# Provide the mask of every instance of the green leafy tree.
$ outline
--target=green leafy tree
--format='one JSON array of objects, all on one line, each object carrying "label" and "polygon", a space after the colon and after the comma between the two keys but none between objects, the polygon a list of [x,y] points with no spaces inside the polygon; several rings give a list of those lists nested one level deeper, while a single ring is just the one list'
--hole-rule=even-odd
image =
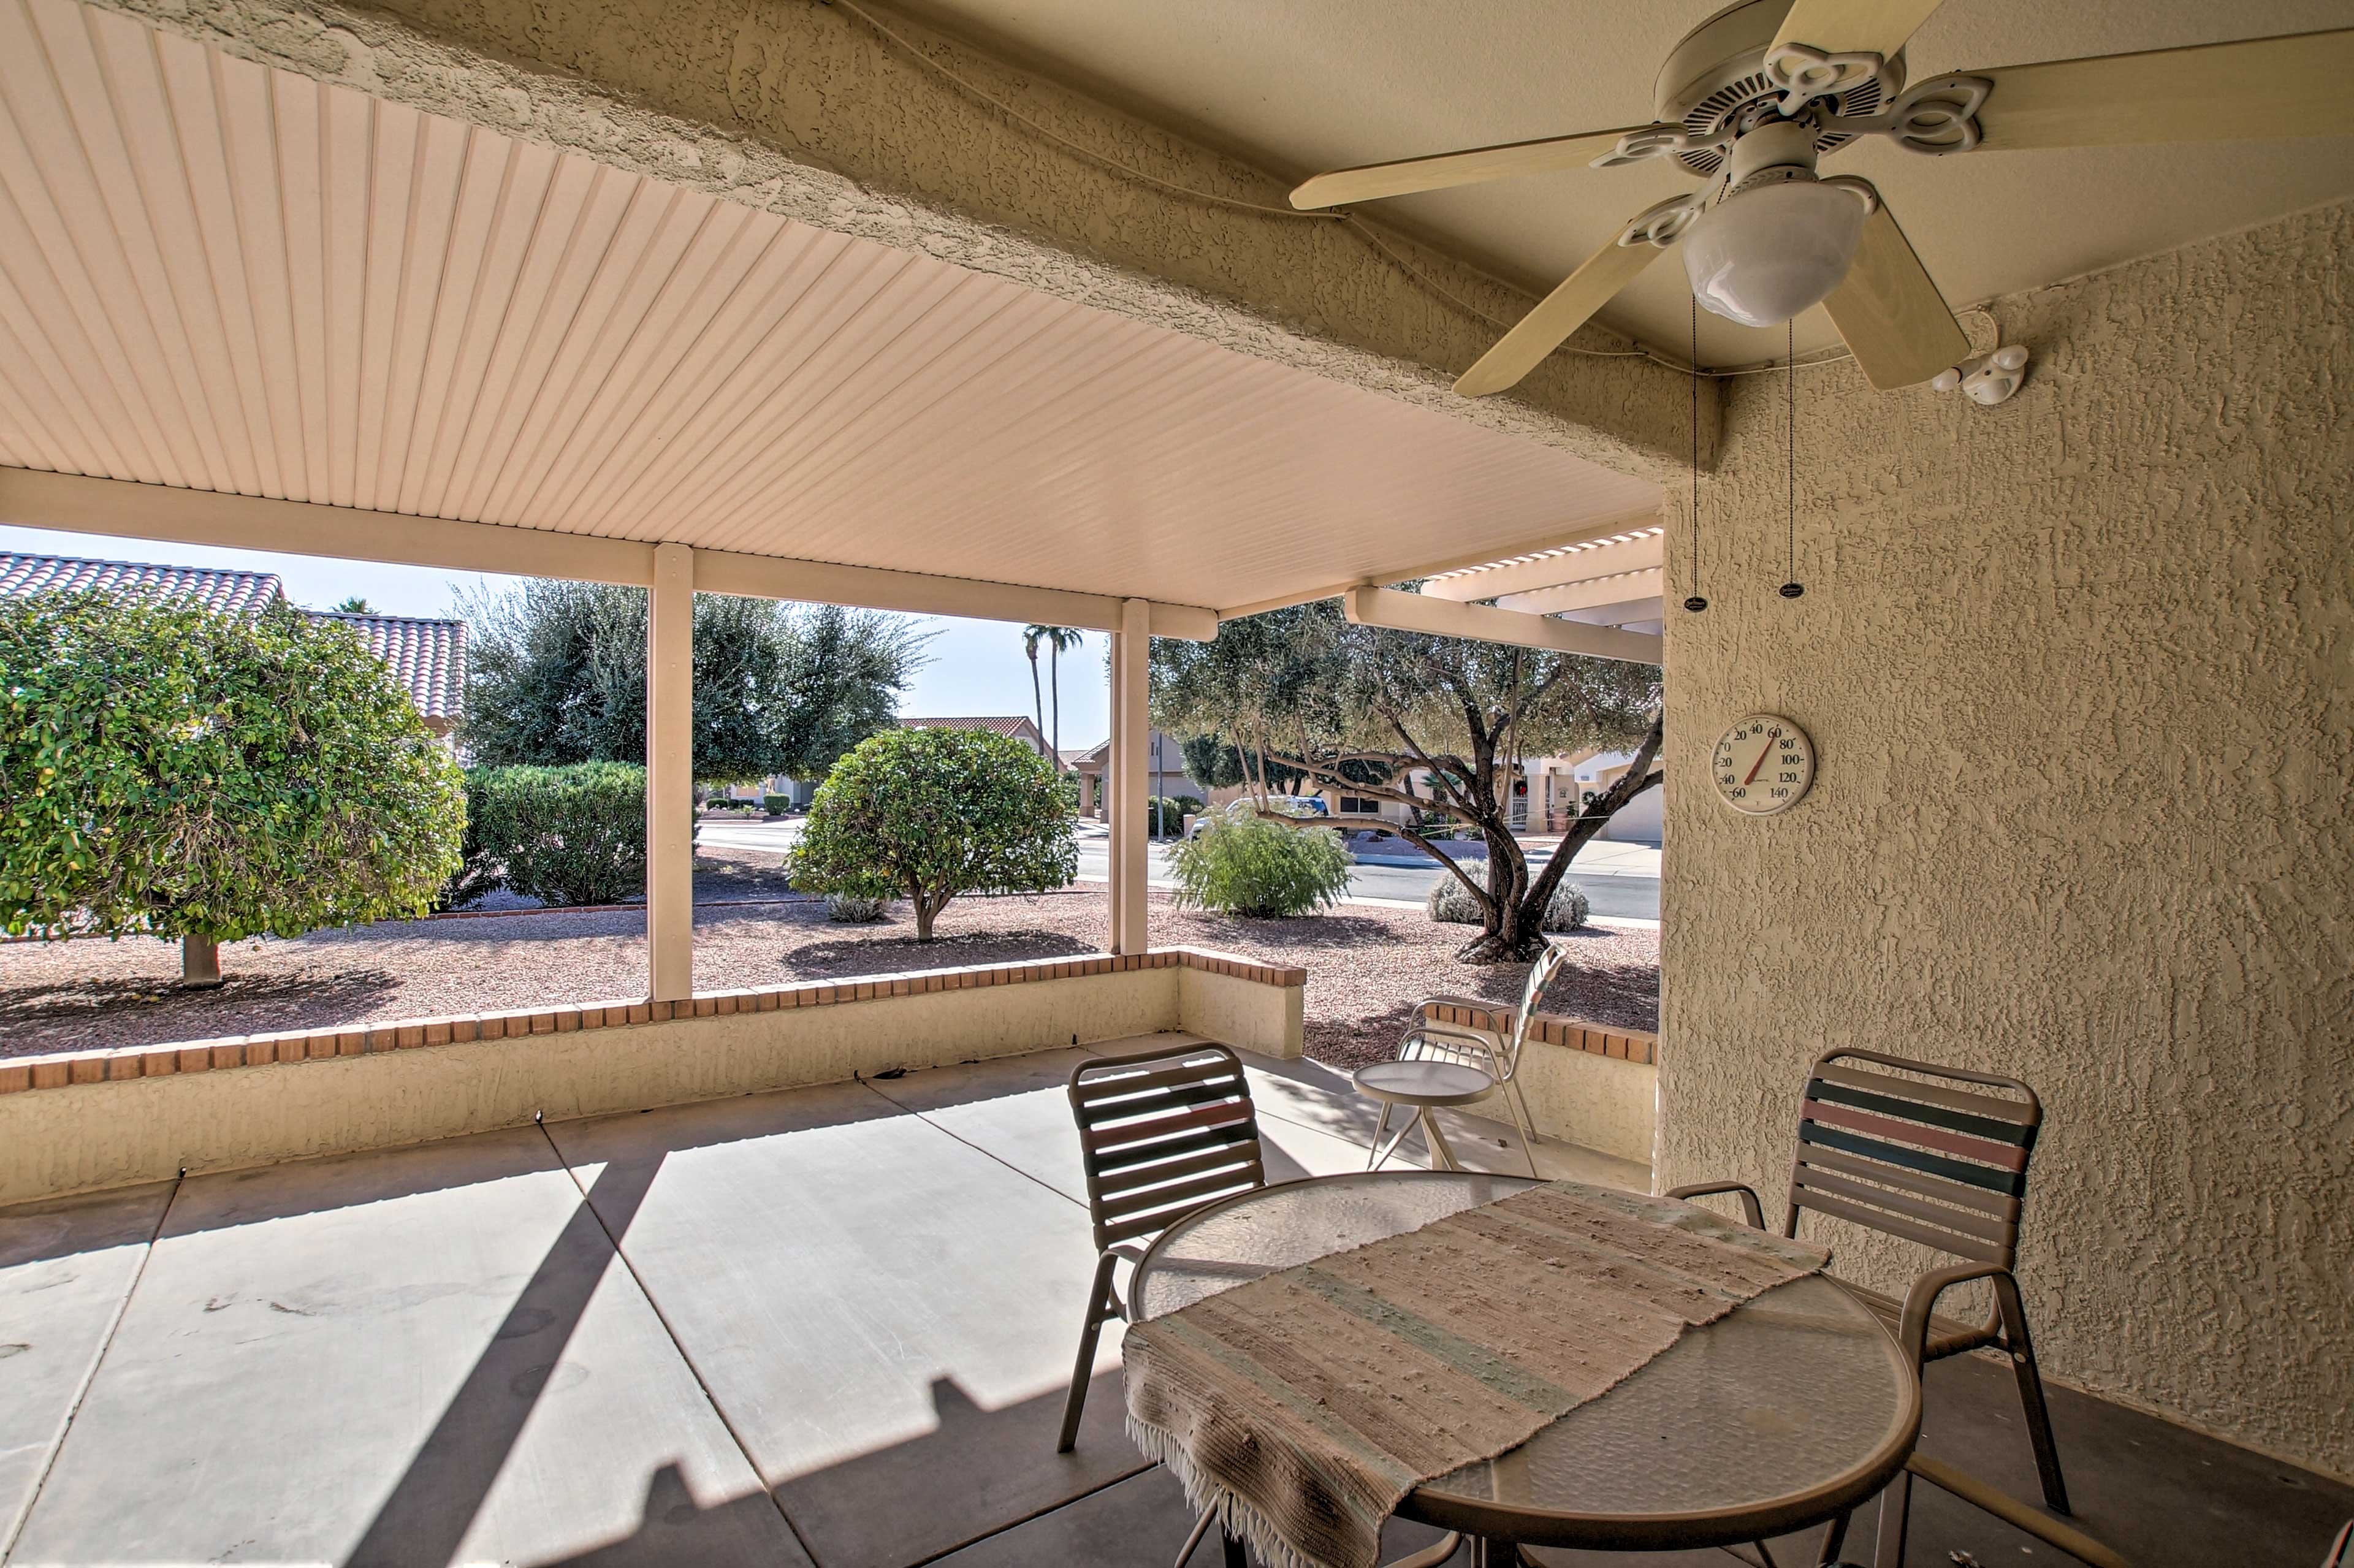
[{"label": "green leafy tree", "polygon": [[[1654,765],[1662,738],[1661,685],[1657,667],[1353,625],[1342,618],[1337,601],[1322,601],[1226,622],[1214,642],[1156,641],[1151,664],[1153,722],[1178,735],[1206,735],[1239,749],[1241,768],[1263,800],[1271,790],[1270,767],[1289,768],[1368,798],[1394,801],[1473,828],[1486,842],[1486,874],[1478,876],[1436,849],[1416,822],[1399,830],[1460,882],[1482,914],[1482,932],[1458,954],[1465,962],[1501,962],[1530,958],[1542,943],[1542,925],[1570,860],[1628,801],[1661,779]],[[1519,758],[1625,747],[1636,752],[1627,774],[1581,810],[1542,871],[1533,875],[1511,825],[1512,770]],[[1382,776],[1351,775],[1364,764]]]},{"label": "green leafy tree", "polygon": [[12,935],[150,934],[182,939],[186,981],[217,984],[217,943],[265,933],[291,937],[322,927],[423,914],[459,862],[464,800],[458,769],[381,663],[350,629],[278,607],[254,620],[218,614],[186,598],[88,593],[35,595],[0,602],[0,775],[9,782],[0,825],[0,921]]},{"label": "green leafy tree", "polygon": [[[698,593],[695,598],[693,768],[698,783],[737,784],[777,774],[817,777],[861,738],[892,724],[898,696],[921,663],[927,635],[905,618],[827,606],[794,607],[769,600]],[[637,588],[549,581],[461,604],[471,624],[469,687],[463,737],[474,760],[488,766],[561,766],[591,761],[644,763],[647,594]]]},{"label": "green leafy tree", "polygon": [[973,730],[891,729],[863,741],[840,760],[819,790],[788,863],[794,885],[801,890],[848,898],[908,898],[915,907],[917,940],[931,940],[934,920],[954,897],[964,893],[1034,891],[1067,885],[1076,875],[1074,816],[1050,763],[1013,738]]}]

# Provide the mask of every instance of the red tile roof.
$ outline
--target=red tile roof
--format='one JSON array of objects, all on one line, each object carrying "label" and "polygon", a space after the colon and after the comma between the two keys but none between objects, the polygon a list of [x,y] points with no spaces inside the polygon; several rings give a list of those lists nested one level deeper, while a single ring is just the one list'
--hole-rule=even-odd
[{"label": "red tile roof", "polygon": [[210,609],[235,615],[253,615],[283,597],[281,581],[275,574],[4,553],[0,553],[0,596],[10,597],[41,591],[95,589],[122,592],[142,590],[193,596]]},{"label": "red tile roof", "polygon": [[1038,734],[1034,721],[1025,715],[983,715],[978,716],[905,717],[898,721],[903,728],[935,728],[985,731],[1035,742]]},{"label": "red tile roof", "polygon": [[[0,552],[0,598],[46,591],[101,590],[113,592],[146,591],[189,595],[214,610],[241,617],[253,617],[284,598],[281,579],[276,574],[27,555]],[[452,721],[461,715],[467,666],[464,622],[446,620],[305,611],[312,620],[350,625],[386,664],[425,717]]]},{"label": "red tile roof", "polygon": [[462,713],[467,656],[465,622],[456,620],[330,612],[306,611],[312,620],[351,626],[387,666],[398,683],[408,690],[421,715],[432,719],[455,719]]}]

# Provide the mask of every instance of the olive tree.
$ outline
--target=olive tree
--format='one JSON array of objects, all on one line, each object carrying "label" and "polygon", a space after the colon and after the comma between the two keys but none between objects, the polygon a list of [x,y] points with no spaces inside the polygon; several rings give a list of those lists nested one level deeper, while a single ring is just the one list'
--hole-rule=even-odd
[{"label": "olive tree", "polygon": [[264,934],[292,937],[320,927],[424,914],[460,858],[464,800],[458,769],[385,667],[350,629],[278,607],[250,620],[217,613],[186,598],[80,592],[0,600],[0,775],[9,781],[0,822],[0,922],[12,935],[148,934],[182,939],[186,983],[218,984],[217,943]]},{"label": "olive tree", "polygon": [[[1225,622],[1213,643],[1156,641],[1151,657],[1152,723],[1176,734],[1210,736],[1238,749],[1239,766],[1262,799],[1287,768],[1355,795],[1405,804],[1416,817],[1399,829],[1456,878],[1479,911],[1483,931],[1457,955],[1467,962],[1504,962],[1531,958],[1543,941],[1542,926],[1571,859],[1617,811],[1662,777],[1654,766],[1663,736],[1659,668],[1518,647],[1352,625],[1330,600]],[[1540,874],[1532,874],[1511,824],[1513,770],[1519,758],[1621,747],[1635,752],[1626,774],[1579,811]],[[1425,819],[1456,821],[1475,830],[1486,842],[1485,875],[1438,851],[1426,835]]]},{"label": "olive tree", "polygon": [[930,728],[889,730],[863,741],[841,759],[817,791],[788,863],[797,889],[844,897],[908,898],[915,907],[917,940],[930,940],[936,916],[960,893],[1034,891],[1066,885],[1076,877],[1074,813],[1049,762],[1018,739],[985,732]]}]

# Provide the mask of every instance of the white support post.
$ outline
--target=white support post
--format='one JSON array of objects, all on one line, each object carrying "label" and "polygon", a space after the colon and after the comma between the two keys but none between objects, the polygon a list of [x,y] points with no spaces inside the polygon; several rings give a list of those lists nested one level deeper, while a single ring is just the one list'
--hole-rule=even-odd
[{"label": "white support post", "polygon": [[693,993],[693,902],[692,636],[695,553],[685,546],[666,543],[655,549],[648,628],[647,736],[647,803],[648,821],[647,917],[650,998],[658,1001],[684,1000]]},{"label": "white support post", "polygon": [[1149,789],[1146,754],[1149,731],[1148,690],[1150,606],[1142,599],[1123,601],[1120,630],[1113,634],[1111,710],[1112,741],[1109,748],[1111,938],[1115,954],[1143,953],[1148,948],[1146,894],[1149,875],[1147,818]]}]

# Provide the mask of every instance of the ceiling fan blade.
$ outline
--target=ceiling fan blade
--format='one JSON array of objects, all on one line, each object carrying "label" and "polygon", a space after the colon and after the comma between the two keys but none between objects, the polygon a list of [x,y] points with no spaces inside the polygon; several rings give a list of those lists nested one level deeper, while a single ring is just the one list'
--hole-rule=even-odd
[{"label": "ceiling fan blade", "polygon": [[1968,357],[1969,344],[1938,289],[1926,272],[1883,201],[1867,219],[1858,254],[1844,280],[1823,304],[1871,384],[1882,391],[1924,382]]},{"label": "ceiling fan blade", "polygon": [[1456,382],[1454,391],[1474,398],[1505,390],[1520,381],[1664,251],[1649,242],[1623,247],[1614,239],[1588,260],[1515,325]]},{"label": "ceiling fan blade", "polygon": [[1942,0],[1796,0],[1777,32],[1772,48],[1801,43],[1824,53],[1871,52],[1891,58],[1938,7]]},{"label": "ceiling fan blade", "polygon": [[1305,210],[1588,165],[1594,158],[1611,150],[1623,135],[1652,127],[1645,125],[1470,149],[1391,163],[1355,167],[1315,175],[1289,194],[1293,207]]},{"label": "ceiling fan blade", "polygon": [[2076,146],[2285,138],[2354,132],[2354,101],[2347,82],[2354,73],[2354,27],[2204,46],[2024,65],[1970,72],[1993,83],[1978,116],[1986,150],[2022,150]]}]

